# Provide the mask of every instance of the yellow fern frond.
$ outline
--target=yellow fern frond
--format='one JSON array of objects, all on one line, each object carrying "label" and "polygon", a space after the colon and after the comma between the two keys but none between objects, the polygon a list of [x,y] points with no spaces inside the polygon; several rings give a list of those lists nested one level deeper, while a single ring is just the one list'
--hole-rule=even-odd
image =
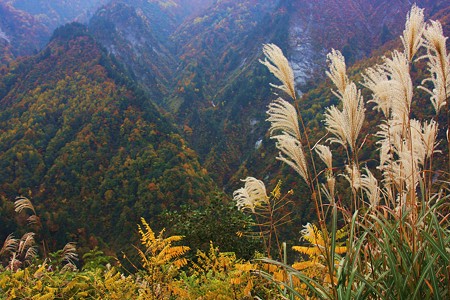
[{"label": "yellow fern frond", "polygon": [[323,238],[323,236],[319,229],[318,229],[316,225],[308,223],[301,232],[302,238],[307,241],[313,245],[322,246],[325,244]]},{"label": "yellow fern frond", "polygon": [[346,237],[347,237],[348,233],[347,226],[344,226],[344,227],[336,231],[336,240],[340,240]]},{"label": "yellow fern frond", "polygon": [[185,237],[183,236],[179,236],[175,235],[177,236],[171,236],[164,239],[165,243],[170,243],[179,241],[183,239]]},{"label": "yellow fern frond", "polygon": [[293,264],[292,267],[297,270],[303,270],[314,267],[315,268],[320,268],[324,267],[324,266],[316,261],[314,261],[308,260],[310,261],[306,261],[298,262]]},{"label": "yellow fern frond", "polygon": [[146,268],[151,264],[147,257],[143,251],[139,249],[137,249],[139,257],[141,258],[141,261],[144,268]]},{"label": "yellow fern frond", "polygon": [[190,250],[190,248],[186,246],[171,246],[169,243],[156,257],[156,263],[159,264],[165,263],[171,260],[179,257],[183,255],[188,251]]},{"label": "yellow fern frond", "polygon": [[[191,248],[184,246],[173,246],[173,243],[182,240],[184,236],[172,236],[165,238],[164,235],[164,229],[160,231],[157,237],[149,225],[144,218],[141,218],[142,226],[138,225],[138,230],[141,237],[141,243],[146,248],[144,252],[140,249],[137,249],[139,257],[140,256],[143,267],[150,271],[151,271],[152,276],[155,276],[155,267],[161,268],[171,267],[173,266],[177,269],[187,264],[187,260],[181,257]],[[162,269],[160,271],[162,275]]]},{"label": "yellow fern frond", "polygon": [[186,265],[187,265],[188,262],[186,258],[181,258],[176,260],[172,263],[178,268],[180,268]]},{"label": "yellow fern frond", "polygon": [[246,272],[250,272],[251,270],[255,270],[257,265],[246,262],[248,263],[239,264],[239,263],[235,265],[235,268],[240,271]]},{"label": "yellow fern frond", "polygon": [[335,247],[335,253],[338,254],[342,254],[347,252],[347,247],[343,246],[337,246],[339,247]]},{"label": "yellow fern frond", "polygon": [[303,246],[293,246],[292,248],[293,250],[298,252],[309,256],[310,257],[314,257],[318,256],[322,253],[320,248],[312,246],[311,247]]},{"label": "yellow fern frond", "polygon": [[141,241],[142,245],[147,246],[155,241],[155,235],[153,231],[149,225],[144,218],[141,218],[141,221],[143,225],[144,229],[138,224],[138,231],[141,236]]}]

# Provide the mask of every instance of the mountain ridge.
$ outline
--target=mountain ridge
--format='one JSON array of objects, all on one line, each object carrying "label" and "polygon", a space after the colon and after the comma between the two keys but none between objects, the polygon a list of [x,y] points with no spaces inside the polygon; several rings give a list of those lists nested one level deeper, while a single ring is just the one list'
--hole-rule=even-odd
[{"label": "mountain ridge", "polygon": [[[132,82],[123,77],[123,70],[113,62],[89,33],[86,27],[80,24],[70,24],[58,29],[47,47],[36,55],[21,61],[7,69],[2,69],[3,75],[0,79],[1,94],[5,95],[0,100],[0,122],[2,130],[0,137],[0,162],[1,208],[14,197],[20,195],[30,196],[37,210],[43,212],[42,218],[47,221],[46,226],[60,246],[70,240],[86,245],[91,237],[95,240],[104,241],[111,247],[129,245],[129,232],[135,232],[135,225],[141,217],[153,218],[166,209],[175,209],[183,204],[199,205],[207,203],[217,188],[205,169],[200,166],[196,153],[188,147],[176,128],[154,105],[145,93],[133,86]],[[85,232],[72,239],[70,235],[77,232]],[[46,80],[41,77],[42,71],[47,75]]]}]

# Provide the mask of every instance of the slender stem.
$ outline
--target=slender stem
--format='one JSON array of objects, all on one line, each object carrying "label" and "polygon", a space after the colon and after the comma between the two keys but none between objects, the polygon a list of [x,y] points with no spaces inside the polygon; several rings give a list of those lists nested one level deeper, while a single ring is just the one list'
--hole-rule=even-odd
[{"label": "slender stem", "polygon": [[265,245],[268,258],[271,258],[270,251],[270,243],[269,245],[266,241],[265,235],[263,230],[262,225],[259,221],[258,216],[259,215],[255,213],[254,215],[260,231],[260,233],[262,237],[264,245]]},{"label": "slender stem", "polygon": [[[320,190],[318,179],[318,173],[316,168],[311,145],[307,129],[304,122],[299,108],[297,99],[295,97],[294,101],[298,114],[299,120],[301,124],[304,134],[310,156],[311,165],[313,169],[314,177],[313,177],[308,168],[309,186],[312,194],[312,198],[314,203],[319,223],[320,230],[322,231],[324,241],[325,253],[323,253],[327,264],[327,269],[329,277],[330,276],[332,288],[331,288],[333,295],[334,299],[337,299],[337,293],[333,279],[334,274],[333,273],[334,265],[334,258],[330,257],[330,252],[328,251],[330,247],[329,240],[328,232],[325,220],[325,214],[321,197],[321,195],[316,192]],[[315,187],[316,183],[318,186],[316,191]]]}]

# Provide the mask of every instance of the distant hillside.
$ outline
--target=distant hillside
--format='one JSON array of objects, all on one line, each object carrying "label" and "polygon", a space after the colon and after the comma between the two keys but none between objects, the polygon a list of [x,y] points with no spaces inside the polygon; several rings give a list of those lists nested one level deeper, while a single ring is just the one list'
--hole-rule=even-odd
[{"label": "distant hillside", "polygon": [[[198,153],[201,161],[219,184],[226,186],[237,171],[254,155],[259,155],[259,150],[267,129],[265,110],[267,105],[274,97],[268,83],[275,80],[258,61],[262,56],[261,49],[263,43],[275,43],[281,47],[294,68],[299,93],[308,93],[325,79],[326,53],[332,48],[341,49],[349,64],[362,60],[373,51],[392,39],[398,37],[403,28],[407,13],[411,5],[409,1],[325,0],[316,1],[290,0],[265,1],[259,0],[198,0],[194,1],[178,0],[165,1],[157,0],[113,0],[101,7],[91,18],[88,26],[92,35],[123,68],[122,73],[127,76],[151,96],[151,101],[173,119],[189,145]],[[416,3],[425,9],[426,16],[442,20],[447,29],[450,11],[446,0],[421,0]],[[14,55],[9,33],[0,31],[0,45],[5,45],[2,51],[5,60]],[[308,114],[314,114],[317,106],[322,107],[325,103],[315,103],[308,107]]]},{"label": "distant hillside", "polygon": [[[30,196],[45,222],[46,230],[61,243],[69,240],[84,243],[88,241],[103,240],[112,247],[130,243],[130,232],[135,232],[135,225],[142,215],[150,220],[166,208],[174,209],[183,204],[199,205],[208,202],[216,188],[205,169],[201,168],[194,151],[189,148],[174,126],[160,113],[142,91],[133,87],[132,83],[87,32],[86,28],[79,24],[70,24],[56,30],[49,45],[37,55],[11,64],[10,68],[0,69],[0,194],[0,223],[4,224],[5,211],[16,195]],[[0,232],[4,236],[10,232]]]},{"label": "distant hillside", "polygon": [[53,30],[56,27],[67,23],[73,21],[85,22],[100,5],[108,3],[108,0],[69,0],[71,1],[64,0],[60,1],[48,0],[35,0],[31,1],[25,0],[9,0],[8,2],[17,9],[28,13],[34,16],[49,28]]},{"label": "distant hillside", "polygon": [[24,55],[28,55],[42,48],[48,41],[51,31],[34,17],[28,13],[17,9],[8,3],[0,2],[0,55],[0,65],[11,61],[16,57]]},{"label": "distant hillside", "polygon": [[[24,0],[0,0],[0,64],[3,64],[19,56],[30,55],[40,50],[47,44],[54,29],[69,22],[76,21],[85,22],[100,5],[105,3],[109,0],[73,0],[69,1],[37,0],[30,1]],[[2,31],[7,38],[3,40],[8,43],[2,44]],[[8,54],[2,54],[8,51]]]},{"label": "distant hillside", "polygon": [[[42,49],[48,41],[53,30],[60,26],[70,22],[76,21],[82,23],[87,23],[93,15],[102,5],[106,5],[110,3],[130,3],[134,5],[144,5],[148,7],[144,14],[153,16],[152,21],[152,27],[156,26],[164,30],[168,30],[168,24],[164,23],[164,18],[160,15],[168,14],[171,19],[172,30],[186,18],[196,14],[206,8],[213,3],[213,0],[147,0],[149,1],[137,0],[130,1],[124,0],[119,1],[113,0],[74,0],[70,1],[36,0],[31,1],[25,0],[0,0],[0,64],[3,64],[17,57],[32,54],[37,50]],[[158,39],[166,39],[170,33],[166,31],[164,35],[158,35]],[[2,38],[5,34],[7,38]]]}]

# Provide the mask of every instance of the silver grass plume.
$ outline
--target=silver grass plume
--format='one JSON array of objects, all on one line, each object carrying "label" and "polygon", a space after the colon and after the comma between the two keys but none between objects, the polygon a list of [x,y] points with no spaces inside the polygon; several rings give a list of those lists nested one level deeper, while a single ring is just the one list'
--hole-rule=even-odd
[{"label": "silver grass plume", "polygon": [[280,131],[285,132],[298,139],[301,138],[299,129],[297,112],[293,105],[281,98],[278,98],[270,103],[268,107],[267,113],[270,117],[265,121],[269,121],[271,124],[269,131],[271,135],[276,131]]},{"label": "silver grass plume", "polygon": [[333,84],[337,87],[338,91],[337,97],[341,98],[344,94],[346,88],[349,83],[349,80],[346,74],[346,68],[345,59],[339,50],[332,49],[331,53],[327,53],[327,58],[329,66],[329,71],[326,72],[327,76],[332,80]]},{"label": "silver grass plume", "polygon": [[392,152],[397,157],[399,157],[401,152],[409,151],[411,159],[415,160],[418,165],[423,166],[425,159],[431,157],[432,154],[436,152],[437,140],[436,142],[438,124],[433,120],[421,124],[420,121],[413,119],[410,120],[410,126],[409,128],[410,136],[407,140],[404,135],[404,131],[405,125],[400,120],[392,119],[379,126],[380,130],[376,134],[377,137],[382,138],[377,143],[381,145],[380,160],[380,165],[384,164],[393,157]]},{"label": "silver grass plume", "polygon": [[414,119],[410,119],[410,131],[412,147],[408,148],[411,153],[411,148],[414,157],[413,159],[417,160],[417,164],[423,166],[425,159],[427,155],[427,148],[424,141],[422,124],[418,120]]},{"label": "silver grass plume", "polygon": [[409,70],[409,63],[406,56],[398,51],[394,51],[391,59],[385,59],[385,64],[388,76],[391,77],[389,91],[392,96],[392,116],[404,121],[408,119],[410,111],[413,94],[413,86]]},{"label": "silver grass plume", "polygon": [[352,148],[354,151],[356,146],[356,141],[362,128],[364,122],[365,116],[365,111],[363,98],[361,95],[361,91],[357,89],[355,84],[353,83],[346,86],[342,101],[343,105],[343,109],[348,119],[348,126],[347,139],[349,144]]},{"label": "silver grass plume", "polygon": [[417,159],[413,159],[410,151],[403,149],[407,147],[405,145],[402,150],[397,153],[399,159],[393,160],[387,160],[385,164],[379,167],[383,173],[383,182],[386,192],[390,194],[389,191],[390,187],[395,187],[396,191],[408,193],[411,191],[414,191],[419,181],[420,168]]},{"label": "silver grass plume", "polygon": [[387,192],[388,187],[395,186],[398,191],[410,191],[417,186],[425,159],[435,152],[437,125],[433,120],[429,123],[425,122],[423,126],[419,121],[413,119],[409,121],[410,126],[406,129],[410,133],[408,137],[405,136],[405,124],[401,121],[397,119],[392,119],[379,126],[379,130],[376,135],[381,139],[376,143],[380,145],[380,164],[379,168],[383,173],[384,183]]},{"label": "silver grass plume", "polygon": [[326,184],[322,184],[321,190],[330,203],[334,204],[335,186],[336,181],[332,169],[332,163],[333,159],[332,157],[332,153],[329,147],[321,144],[316,144],[314,147],[315,152],[319,155],[319,157],[325,164],[327,168],[325,171],[326,180]]},{"label": "silver grass plume", "polygon": [[31,262],[36,256],[37,258],[37,248],[34,246],[29,246],[25,254],[24,261],[30,264],[31,264]]},{"label": "silver grass plume", "polygon": [[20,267],[22,264],[20,260],[16,259],[17,254],[14,252],[7,267],[7,270],[15,271],[20,268]]},{"label": "silver grass plume", "polygon": [[414,4],[408,14],[407,19],[401,40],[404,47],[407,60],[411,62],[418,49],[420,48],[423,42],[422,35],[425,27],[424,18],[424,14],[423,9],[419,8]]},{"label": "silver grass plume", "polygon": [[78,259],[78,255],[76,251],[76,248],[75,243],[68,242],[64,247],[61,255],[62,257],[62,261],[64,261],[71,265],[75,266],[75,261],[79,260]]},{"label": "silver grass plume", "polygon": [[328,170],[332,170],[332,163],[333,159],[332,157],[332,153],[329,147],[324,145],[318,144],[316,145],[315,145],[314,149],[319,156],[320,159],[324,162],[327,167]]},{"label": "silver grass plume", "polygon": [[363,74],[364,81],[363,85],[370,89],[373,94],[373,99],[369,102],[373,102],[376,104],[375,109],[382,110],[384,114],[387,118],[392,117],[402,120],[404,123],[409,117],[411,103],[413,95],[413,86],[409,71],[409,62],[404,54],[394,50],[392,58],[384,58],[384,64],[376,67],[367,69],[364,75]]},{"label": "silver grass plume", "polygon": [[268,202],[268,198],[265,186],[263,182],[253,177],[248,177],[241,181],[245,182],[244,187],[234,191],[233,195],[235,202],[236,200],[236,205],[238,209],[242,211],[246,209],[250,209],[254,213],[256,207],[260,206]]},{"label": "silver grass plume", "polygon": [[36,212],[33,205],[29,199],[25,197],[21,196],[20,197],[16,197],[16,199],[14,203],[15,209],[16,212],[20,213],[25,209],[30,209],[36,216]]},{"label": "silver grass plume", "polygon": [[422,127],[422,138],[421,136],[424,145],[426,154],[426,158],[430,158],[433,153],[438,152],[436,148],[438,144],[437,140],[438,125],[436,121],[432,120],[428,123],[425,121]]},{"label": "silver grass plume", "polygon": [[25,255],[28,249],[34,246],[35,242],[34,237],[35,234],[31,232],[27,232],[29,233],[25,233],[20,240],[19,243],[17,251],[19,255],[20,256],[21,256]]},{"label": "silver grass plume", "polygon": [[351,186],[355,191],[358,191],[361,187],[361,175],[360,171],[358,167],[355,163],[350,164],[352,165],[347,165],[345,166],[347,174],[343,174],[342,176],[347,179]]},{"label": "silver grass plume", "polygon": [[420,87],[429,93],[431,96],[430,100],[437,114],[442,107],[443,107],[450,96],[450,54],[447,54],[446,43],[447,37],[444,36],[442,26],[438,21],[431,21],[424,32],[425,41],[424,44],[428,53],[420,58],[428,58],[428,65],[431,76],[430,78],[424,80],[422,83],[429,81],[433,84],[433,89],[431,90],[422,86]]},{"label": "silver grass plume", "polygon": [[287,59],[280,48],[274,44],[264,44],[263,48],[263,52],[265,56],[265,60],[258,60],[268,68],[271,73],[281,81],[282,85],[276,85],[272,84],[270,85],[281,90],[287,93],[292,99],[296,99],[295,88],[294,74],[292,68],[291,68]]},{"label": "silver grass plume", "polygon": [[431,158],[432,154],[438,152],[436,149],[437,143],[436,139],[437,137],[438,125],[436,121],[432,120],[431,119],[429,123],[425,121],[423,124],[418,120],[412,119],[411,122],[411,141],[413,145],[413,152],[417,159],[418,164],[423,166],[426,158]]},{"label": "silver grass plume", "polygon": [[375,103],[374,110],[382,111],[382,112],[386,118],[390,117],[391,108],[392,104],[392,98],[390,92],[390,81],[388,76],[385,70],[382,66],[377,66],[372,68],[368,68],[363,75],[364,82],[363,85],[371,90],[373,99],[367,102],[371,103]]},{"label": "silver grass plume", "polygon": [[305,156],[303,151],[303,147],[300,141],[288,134],[285,133],[280,135],[274,136],[272,138],[277,140],[276,146],[280,151],[279,155],[276,159],[284,162],[294,169],[305,181],[307,183],[309,183],[308,176],[308,170]]},{"label": "silver grass plume", "polygon": [[365,174],[362,174],[360,179],[361,181],[361,187],[364,192],[366,195],[369,201],[371,209],[372,208],[374,208],[378,206],[380,201],[380,189],[378,185],[378,181],[372,173],[366,166],[363,170],[365,171]]},{"label": "silver grass plume", "polygon": [[344,113],[339,110],[336,106],[327,107],[324,115],[325,117],[325,124],[329,132],[335,136],[334,138],[327,139],[332,143],[338,143],[346,147],[346,133],[345,131],[347,126],[346,119]]},{"label": "silver grass plume", "polygon": [[399,157],[398,161],[396,165],[398,169],[396,173],[397,173],[397,177],[401,180],[404,185],[404,191],[408,191],[408,192],[412,191],[415,193],[416,188],[419,183],[420,174],[421,170],[419,165],[421,158],[414,156],[412,160],[411,152],[405,149],[399,153]]},{"label": "silver grass plume", "polygon": [[6,254],[15,252],[16,249],[18,245],[18,240],[14,238],[13,234],[9,234],[11,235],[8,235],[4,242],[2,247],[0,250],[0,257]]},{"label": "silver grass plume", "polygon": [[364,122],[365,116],[365,110],[361,93],[356,87],[356,85],[352,82],[345,88],[345,92],[342,96],[343,110],[341,111],[334,106],[326,109],[325,116],[325,123],[327,127],[327,130],[335,136],[334,138],[328,138],[329,141],[341,144],[345,147],[349,146],[351,150],[354,151],[356,147],[356,142]]},{"label": "silver grass plume", "polygon": [[336,180],[334,176],[332,175],[328,176],[327,176],[326,180],[327,180],[325,184],[321,184],[321,191],[325,197],[327,200],[328,198],[329,203],[333,205],[335,204],[335,190]]},{"label": "silver grass plume", "polygon": [[[381,170],[382,166],[383,166],[389,163],[392,159],[392,151],[389,140],[388,139],[384,139],[376,143],[379,144],[379,148],[378,148],[380,153],[379,156],[380,156],[379,161],[380,159],[379,165],[381,166],[379,167]],[[387,128],[387,125],[384,126]]]},{"label": "silver grass plume", "polygon": [[[403,146],[403,143],[405,139],[403,135],[403,130],[404,124],[400,120],[396,119],[391,119],[384,122],[378,126],[379,129],[375,135],[381,139],[376,143],[383,144],[387,143],[390,148],[395,152],[400,150]],[[383,161],[385,159],[380,159]]]}]

